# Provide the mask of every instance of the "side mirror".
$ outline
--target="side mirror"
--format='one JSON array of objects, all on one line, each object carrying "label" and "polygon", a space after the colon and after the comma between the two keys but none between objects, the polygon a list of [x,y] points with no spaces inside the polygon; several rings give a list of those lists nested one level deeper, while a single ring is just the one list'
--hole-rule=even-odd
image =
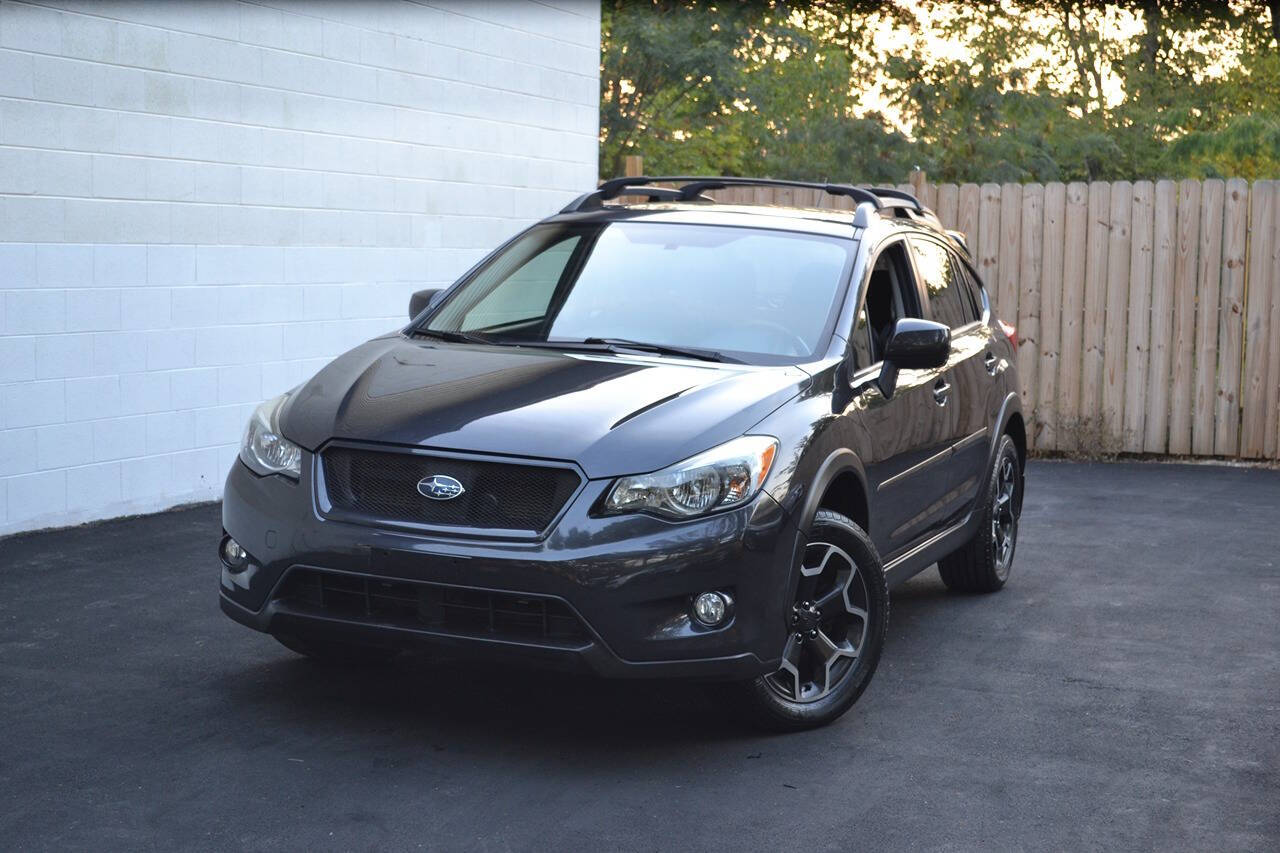
[{"label": "side mirror", "polygon": [[429,288],[412,293],[409,303],[409,318],[412,319],[427,308],[435,304],[444,293],[445,288]]},{"label": "side mirror", "polygon": [[897,321],[885,349],[881,374],[875,382],[885,399],[891,399],[895,389],[899,369],[930,369],[945,366],[950,355],[951,343],[950,329],[946,325],[918,318],[904,318]]},{"label": "side mirror", "polygon": [[944,366],[947,362],[951,347],[950,328],[942,324],[917,318],[905,318],[897,321],[885,351],[884,361],[892,361],[899,369],[930,369]]}]

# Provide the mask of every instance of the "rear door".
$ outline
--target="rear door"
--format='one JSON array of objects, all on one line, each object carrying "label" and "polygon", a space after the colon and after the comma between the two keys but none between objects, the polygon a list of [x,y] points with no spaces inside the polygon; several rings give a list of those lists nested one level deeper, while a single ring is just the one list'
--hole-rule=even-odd
[{"label": "rear door", "polygon": [[850,334],[855,360],[854,387],[861,390],[851,407],[866,428],[869,452],[863,460],[873,496],[870,534],[883,557],[889,559],[942,526],[945,494],[949,487],[947,460],[952,443],[945,424],[945,405],[939,405],[936,390],[942,370],[900,370],[892,397],[888,400],[870,383],[882,371],[882,354],[895,321],[907,317],[926,317],[905,240],[895,237],[880,246],[862,291],[863,301]]},{"label": "rear door", "polygon": [[981,308],[973,300],[964,265],[955,252],[941,241],[928,236],[913,236],[909,240],[930,318],[951,328],[952,348],[943,376],[949,398],[944,408],[943,432],[954,453],[947,466],[951,474],[944,499],[946,519],[950,521],[965,513],[980,487],[987,460],[989,392],[992,378],[984,361],[984,355],[989,352],[990,330],[982,321]]}]

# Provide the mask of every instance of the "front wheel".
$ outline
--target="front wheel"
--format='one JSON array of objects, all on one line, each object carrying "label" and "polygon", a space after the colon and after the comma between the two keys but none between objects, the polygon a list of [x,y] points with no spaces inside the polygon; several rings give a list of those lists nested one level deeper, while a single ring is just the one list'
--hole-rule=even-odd
[{"label": "front wheel", "polygon": [[1008,435],[1003,435],[998,447],[994,465],[989,474],[984,503],[979,510],[979,528],[972,540],[955,552],[939,561],[939,573],[946,586],[953,591],[969,593],[990,593],[1001,589],[1008,580],[1015,551],[1021,506],[1022,466],[1015,444]]},{"label": "front wheel", "polygon": [[882,651],[888,618],[889,596],[882,563],[867,534],[847,517],[828,510],[818,511],[798,570],[799,580],[787,616],[779,670],[738,686],[747,698],[746,706],[758,722],[774,730],[793,731],[826,725],[848,711],[871,681]]}]

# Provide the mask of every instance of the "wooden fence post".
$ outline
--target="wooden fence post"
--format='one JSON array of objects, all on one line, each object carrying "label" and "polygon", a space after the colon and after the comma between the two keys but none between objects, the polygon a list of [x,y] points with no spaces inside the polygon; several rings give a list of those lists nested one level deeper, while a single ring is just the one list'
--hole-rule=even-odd
[{"label": "wooden fence post", "polygon": [[1040,336],[1036,414],[1036,447],[1050,450],[1058,448],[1058,398],[1062,327],[1064,256],[1064,231],[1066,212],[1066,186],[1056,182],[1044,186],[1044,203],[1041,276],[1039,284],[1040,314],[1039,330]]},{"label": "wooden fence post", "polygon": [[1175,268],[1177,253],[1177,185],[1172,181],[1164,180],[1156,183],[1153,217],[1153,250],[1150,273],[1150,339],[1142,451],[1149,453],[1167,453],[1168,447],[1169,410],[1172,356],[1175,350],[1174,329],[1175,293],[1176,289]]},{"label": "wooden fence post", "polygon": [[1194,364],[1195,375],[1192,428],[1192,453],[1203,456],[1214,455],[1214,431],[1219,323],[1218,315],[1221,287],[1225,186],[1223,180],[1211,179],[1203,182],[1200,225],[1200,261],[1198,265],[1197,309]]},{"label": "wooden fence post", "polygon": [[624,158],[624,176],[629,177],[637,177],[644,175],[643,166],[643,157],[640,155],[626,155]]},{"label": "wooden fence post", "polygon": [[1130,354],[1127,348],[1129,283],[1132,249],[1131,222],[1133,203],[1133,185],[1127,181],[1118,181],[1111,184],[1107,263],[1105,309],[1102,361],[1104,368],[1102,376],[1102,407],[1101,428],[1108,450],[1121,450],[1124,442],[1123,432],[1126,359]]},{"label": "wooden fence post", "polygon": [[1242,422],[1240,457],[1253,459],[1264,458],[1267,448],[1268,384],[1274,386],[1280,383],[1280,376],[1268,373],[1269,342],[1280,330],[1271,326],[1272,301],[1278,298],[1276,292],[1280,279],[1280,273],[1271,262],[1273,234],[1276,220],[1277,181],[1254,182],[1250,192],[1249,249],[1246,273],[1245,352],[1241,391]]}]

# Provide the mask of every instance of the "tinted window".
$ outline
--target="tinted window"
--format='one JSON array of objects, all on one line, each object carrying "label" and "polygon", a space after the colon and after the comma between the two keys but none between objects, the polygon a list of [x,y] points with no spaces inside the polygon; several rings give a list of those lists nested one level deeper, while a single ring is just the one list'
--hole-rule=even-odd
[{"label": "tinted window", "polygon": [[[870,337],[870,363],[880,361],[898,320],[904,318],[921,316],[916,306],[915,286],[903,242],[897,240],[882,249],[876,259],[868,279],[863,306],[857,321],[860,326],[865,325]],[[854,330],[856,339],[860,330]]]},{"label": "tinted window", "polygon": [[552,244],[522,264],[462,314],[459,330],[469,331],[536,319],[542,316],[563,271],[580,239],[575,235]]},{"label": "tinted window", "polygon": [[927,293],[933,320],[955,328],[977,319],[958,260],[942,245],[926,239],[910,239],[918,272]]},{"label": "tinted window", "polygon": [[536,227],[509,246],[453,294],[427,324],[430,330],[479,332],[496,341],[581,341],[588,338],[622,338],[656,344],[697,347],[739,354],[760,354],[780,360],[814,354],[831,317],[855,243],[832,237],[748,228],[643,222],[614,222],[588,225],[555,224]]},{"label": "tinted window", "polygon": [[972,318],[976,320],[981,318],[983,310],[983,301],[980,287],[974,274],[962,263],[957,261],[956,268],[959,272],[972,307]]},{"label": "tinted window", "polygon": [[876,359],[872,356],[872,338],[866,309],[865,305],[859,312],[856,319],[851,342],[854,354],[854,369],[861,369],[874,363]]}]

